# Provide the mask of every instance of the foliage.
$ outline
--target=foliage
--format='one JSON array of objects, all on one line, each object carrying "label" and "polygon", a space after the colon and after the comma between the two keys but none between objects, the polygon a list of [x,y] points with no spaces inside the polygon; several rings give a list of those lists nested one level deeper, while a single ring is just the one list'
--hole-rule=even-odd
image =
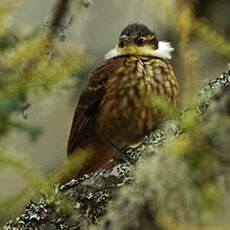
[{"label": "foliage", "polygon": [[[166,162],[158,162],[158,155],[153,161],[157,161],[156,165],[163,167],[163,172],[161,168],[155,169],[156,173],[163,173],[164,169],[172,167],[171,171],[165,175],[156,177],[154,182],[154,175],[149,179],[148,183],[152,182],[157,197],[161,197],[168,189],[166,185],[162,188],[157,190],[158,183],[166,183],[172,180],[176,190],[175,194],[180,196],[180,199],[184,199],[185,203],[189,201],[185,196],[195,197],[192,203],[185,208],[181,205],[179,200],[170,201],[168,205],[175,205],[175,208],[169,207],[162,199],[156,202],[155,206],[160,205],[161,207],[159,219],[164,221],[162,223],[165,229],[210,229],[211,224],[214,224],[215,229],[222,229],[218,227],[219,223],[215,218],[225,212],[219,209],[230,205],[226,195],[226,188],[228,192],[229,172],[223,164],[223,160],[228,162],[230,129],[228,129],[230,120],[225,108],[221,114],[218,110],[218,105],[213,106],[211,114],[216,112],[216,116],[206,116],[202,119],[201,114],[205,112],[210,102],[209,100],[217,93],[220,84],[214,81],[205,87],[197,94],[198,89],[202,75],[198,68],[198,52],[193,50],[192,42],[196,39],[203,43],[217,53],[229,60],[229,54],[230,42],[212,28],[206,19],[196,18],[193,10],[193,6],[191,1],[182,0],[177,2],[177,7],[167,8],[169,9],[167,13],[171,19],[169,22],[174,27],[178,34],[181,59],[184,70],[185,79],[182,106],[183,104],[184,110],[180,119],[180,125],[185,134],[170,143],[162,154],[166,154]],[[178,167],[185,167],[186,171],[180,170],[183,175],[182,181],[178,182],[176,176]],[[152,2],[160,8],[167,7],[168,2],[162,3],[156,0]],[[180,189],[187,189],[181,184],[190,181],[186,194],[180,194]],[[176,217],[175,213],[181,211],[190,218]],[[228,79],[228,74],[224,73],[222,77]],[[224,185],[220,183],[221,179],[228,183]],[[195,214],[197,215],[194,220],[191,216]],[[203,223],[207,224],[202,227],[198,226]],[[227,217],[223,214],[223,222]],[[156,182],[161,177],[162,182]],[[165,199],[170,195],[163,195]],[[171,172],[174,176],[171,179]],[[164,160],[165,157],[161,156]],[[171,160],[172,155],[174,156]]]},{"label": "foliage", "polygon": [[[227,217],[223,214],[229,204],[226,194],[229,190],[229,151],[230,121],[228,113],[224,115],[218,106],[214,106],[215,116],[204,115],[211,99],[217,92],[209,89],[218,88],[218,82],[206,86],[197,94],[200,83],[201,75],[198,66],[199,53],[192,48],[192,41],[197,39],[213,51],[229,60],[230,56],[230,42],[212,28],[207,20],[195,17],[193,6],[192,2],[184,0],[175,0],[173,7],[170,1],[151,0],[154,7],[167,14],[168,22],[178,37],[179,51],[181,63],[185,77],[183,86],[184,90],[181,103],[183,108],[181,113],[176,109],[167,104],[164,99],[160,98],[150,102],[158,105],[165,114],[173,115],[178,121],[182,134],[179,138],[168,141],[165,147],[156,154],[152,148],[152,158],[147,161],[142,161],[137,166],[136,183],[122,190],[118,199],[113,204],[113,209],[118,210],[125,209],[133,214],[132,224],[136,229],[135,214],[139,214],[137,208],[147,200],[150,207],[142,206],[143,213],[148,207],[163,229],[210,229],[211,223],[218,227],[214,228],[219,230],[217,216],[223,215],[223,221]],[[46,92],[51,90],[72,74],[79,70],[86,63],[86,59],[83,55],[65,50],[58,52],[55,37],[47,30],[36,31],[29,36],[20,39],[5,29],[4,24],[12,9],[18,1],[12,0],[9,2],[0,4],[0,139],[8,134],[10,130],[17,129],[27,132],[34,140],[39,135],[40,131],[39,127],[30,127],[15,120],[15,116],[22,112],[22,105],[28,94]],[[16,154],[10,153],[0,150],[0,163],[1,169],[9,166],[16,169],[27,183],[24,193],[0,203],[3,210],[0,217],[3,219],[15,210],[37,191],[51,189],[49,181],[32,168],[27,161]],[[131,226],[129,217],[125,218],[122,212],[122,221],[117,217],[119,225],[115,229],[126,229]],[[147,192],[143,195],[143,189]]]},{"label": "foliage", "polygon": [[[38,94],[42,97],[56,87],[68,77],[80,70],[87,60],[85,56],[74,49],[71,51],[63,46],[61,52],[58,52],[58,46],[55,37],[48,28],[39,29],[35,31],[28,36],[18,39],[17,35],[7,29],[5,24],[10,15],[11,10],[20,2],[16,0],[10,1],[1,1],[0,6],[0,138],[4,137],[11,131],[16,129],[27,133],[31,141],[36,141],[38,137],[42,134],[42,127],[32,126],[18,120],[18,116],[23,113],[23,105],[26,101],[27,95]],[[48,185],[47,179],[35,170],[33,164],[17,154],[6,152],[2,149],[0,152],[0,159],[1,171],[5,168],[12,167],[23,178],[25,186],[22,193],[14,197],[10,197],[6,200],[0,201],[1,211],[1,219],[18,211],[20,206],[24,204],[31,196],[44,190]]]}]

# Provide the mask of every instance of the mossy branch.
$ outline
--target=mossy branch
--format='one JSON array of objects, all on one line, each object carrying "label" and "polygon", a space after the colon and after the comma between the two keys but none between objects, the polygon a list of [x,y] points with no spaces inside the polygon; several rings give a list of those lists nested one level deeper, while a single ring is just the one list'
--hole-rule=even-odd
[{"label": "mossy branch", "polygon": [[[212,221],[212,217],[218,210],[217,206],[221,203],[219,197],[228,188],[219,182],[219,178],[228,178],[230,171],[226,165],[230,158],[224,150],[229,144],[226,139],[216,139],[215,135],[230,135],[230,130],[224,127],[230,122],[229,115],[229,109],[230,96],[229,92],[230,78],[230,71],[221,75],[214,80],[207,83],[199,92],[197,107],[198,113],[203,122],[184,130],[180,128],[173,122],[166,123],[163,127],[155,131],[147,138],[143,140],[142,144],[135,149],[131,148],[125,151],[123,160],[116,160],[107,165],[107,167],[93,174],[71,182],[61,186],[55,194],[63,198],[59,201],[43,197],[39,201],[28,204],[25,213],[15,220],[6,224],[5,229],[11,229],[15,228],[24,229],[30,228],[43,229],[105,229],[109,230],[145,229],[198,229],[206,229]],[[67,211],[60,207],[66,203],[65,199],[71,200],[76,211]],[[189,119],[185,116],[191,116],[190,119],[195,119],[190,110],[183,111],[182,119]],[[96,226],[91,223],[102,223]],[[215,119],[218,115],[222,120]],[[213,148],[217,143],[219,148]],[[204,228],[199,225],[203,224]]]}]

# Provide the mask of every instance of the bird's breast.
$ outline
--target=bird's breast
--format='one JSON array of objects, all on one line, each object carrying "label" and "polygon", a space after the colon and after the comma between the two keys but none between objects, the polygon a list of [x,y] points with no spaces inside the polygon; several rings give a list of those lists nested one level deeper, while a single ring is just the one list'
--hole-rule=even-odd
[{"label": "bird's breast", "polygon": [[166,95],[174,104],[177,99],[177,82],[170,66],[164,61],[160,59],[140,59],[136,57],[126,58],[124,63],[116,69],[110,78],[108,84],[108,88],[102,103],[100,113],[98,117],[98,127],[103,127],[101,131],[106,134],[109,138],[113,136],[119,136],[119,138],[131,144],[136,142],[143,138],[143,136],[151,132],[152,129],[157,126],[162,119],[161,112],[153,105],[152,101],[156,95]]}]

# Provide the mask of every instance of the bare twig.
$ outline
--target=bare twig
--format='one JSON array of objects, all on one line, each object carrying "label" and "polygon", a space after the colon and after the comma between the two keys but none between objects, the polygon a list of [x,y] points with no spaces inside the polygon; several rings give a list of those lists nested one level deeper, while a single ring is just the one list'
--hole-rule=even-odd
[{"label": "bare twig", "polygon": [[64,20],[68,11],[70,2],[72,0],[57,0],[56,7],[55,5],[53,17],[50,24],[50,29],[54,36],[58,34],[59,27],[60,28],[63,26]]}]

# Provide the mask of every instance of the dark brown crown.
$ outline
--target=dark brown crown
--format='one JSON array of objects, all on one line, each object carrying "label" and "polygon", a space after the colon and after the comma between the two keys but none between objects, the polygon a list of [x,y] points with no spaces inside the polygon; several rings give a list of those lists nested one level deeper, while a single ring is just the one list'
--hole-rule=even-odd
[{"label": "dark brown crown", "polygon": [[135,24],[130,24],[126,27],[124,29],[121,33],[120,38],[127,36],[131,42],[135,43],[138,46],[142,46],[146,44],[154,45],[155,48],[158,48],[158,42],[155,33],[151,31],[148,27],[142,24],[134,23]]},{"label": "dark brown crown", "polygon": [[121,36],[124,35],[130,36],[131,35],[136,34],[140,36],[145,36],[152,35],[156,34],[154,33],[146,26],[142,24],[134,23],[135,24],[130,24],[126,27],[124,29],[121,34]]}]

